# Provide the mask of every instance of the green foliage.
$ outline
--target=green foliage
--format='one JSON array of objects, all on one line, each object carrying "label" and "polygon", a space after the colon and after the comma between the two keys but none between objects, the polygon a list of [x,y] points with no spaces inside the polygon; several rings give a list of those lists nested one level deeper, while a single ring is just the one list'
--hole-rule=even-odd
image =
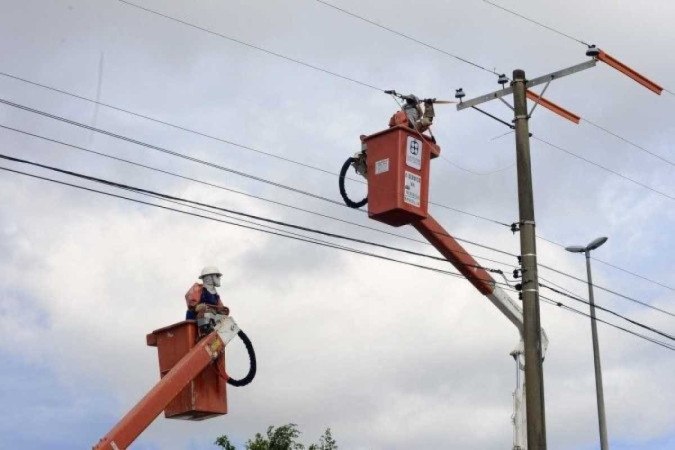
[{"label": "green foliage", "polygon": [[[295,423],[289,424],[277,427],[269,426],[264,437],[261,433],[258,433],[245,444],[245,450],[305,450],[304,445],[297,441],[301,433]],[[324,433],[320,438],[319,443],[310,445],[307,450],[338,450],[337,443],[333,437],[330,428],[327,428]],[[217,438],[214,444],[225,450],[237,450],[226,435]]]},{"label": "green foliage", "polygon": [[319,444],[313,444],[308,447],[308,450],[337,450],[338,448],[336,440],[332,436],[330,428],[327,428],[322,436],[320,437]]},{"label": "green foliage", "polygon": [[214,443],[216,445],[217,445],[225,450],[236,450],[235,446],[230,443],[229,438],[225,435],[218,437]]}]

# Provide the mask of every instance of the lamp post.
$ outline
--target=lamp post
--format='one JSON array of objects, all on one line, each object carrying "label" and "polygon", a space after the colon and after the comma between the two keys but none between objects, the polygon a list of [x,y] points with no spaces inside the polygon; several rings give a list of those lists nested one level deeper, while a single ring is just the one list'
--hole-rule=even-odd
[{"label": "lamp post", "polygon": [[595,377],[600,441],[602,450],[608,450],[607,432],[605,414],[603,388],[597,329],[595,317],[595,311],[592,280],[590,262],[590,252],[596,249],[602,245],[607,241],[608,237],[601,237],[594,240],[585,247],[579,246],[574,246],[566,247],[566,250],[575,253],[584,253],[586,258],[587,278],[591,320],[592,340],[594,359]]}]

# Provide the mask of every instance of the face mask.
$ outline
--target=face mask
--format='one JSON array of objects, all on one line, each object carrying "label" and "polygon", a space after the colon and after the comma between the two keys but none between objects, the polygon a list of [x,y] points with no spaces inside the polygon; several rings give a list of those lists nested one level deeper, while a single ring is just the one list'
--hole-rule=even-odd
[{"label": "face mask", "polygon": [[209,293],[213,294],[217,293],[215,288],[220,286],[220,277],[219,277],[215,275],[208,275],[203,278],[203,282],[204,286],[207,290]]}]

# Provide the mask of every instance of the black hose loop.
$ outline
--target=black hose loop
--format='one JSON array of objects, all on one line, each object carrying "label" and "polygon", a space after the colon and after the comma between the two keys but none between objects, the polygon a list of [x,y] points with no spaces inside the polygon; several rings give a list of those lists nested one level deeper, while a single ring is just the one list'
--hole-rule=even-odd
[{"label": "black hose loop", "polygon": [[249,371],[247,375],[243,378],[238,380],[228,377],[227,383],[233,386],[238,387],[244,386],[250,383],[254,378],[256,374],[257,368],[256,358],[254,350],[251,342],[247,335],[240,329],[237,334],[244,344],[248,353],[250,362]]},{"label": "black hose loop", "polygon": [[348,196],[345,187],[345,179],[347,172],[349,168],[358,159],[351,157],[346,160],[341,169],[339,175],[339,187],[340,193],[346,205],[352,208],[359,208],[367,204],[368,200],[367,196],[360,201],[356,202],[352,201]]}]

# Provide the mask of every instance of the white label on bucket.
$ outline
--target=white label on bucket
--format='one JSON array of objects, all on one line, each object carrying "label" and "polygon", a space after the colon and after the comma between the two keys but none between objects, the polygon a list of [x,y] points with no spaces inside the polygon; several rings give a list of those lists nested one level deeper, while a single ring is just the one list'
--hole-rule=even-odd
[{"label": "white label on bucket", "polygon": [[376,175],[390,171],[389,170],[389,158],[387,158],[382,160],[376,161],[375,166],[375,173]]},{"label": "white label on bucket", "polygon": [[412,205],[420,208],[421,196],[421,177],[405,170],[404,177],[404,202]]},{"label": "white label on bucket", "polygon": [[421,171],[422,159],[422,153],[423,145],[422,141],[412,136],[407,136],[406,153],[406,164],[411,167]]}]

